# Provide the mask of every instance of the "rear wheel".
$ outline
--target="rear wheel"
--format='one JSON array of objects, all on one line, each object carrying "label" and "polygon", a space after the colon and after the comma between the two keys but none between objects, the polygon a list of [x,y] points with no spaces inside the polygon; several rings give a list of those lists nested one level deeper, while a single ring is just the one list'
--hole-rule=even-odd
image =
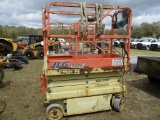
[{"label": "rear wheel", "polygon": [[37,56],[38,59],[43,59],[44,58],[44,54],[43,50],[39,50],[41,51],[38,51]]},{"label": "rear wheel", "polygon": [[31,60],[34,58],[34,53],[32,51],[28,50],[26,51],[25,51],[24,55],[27,56],[28,59]]},{"label": "rear wheel", "polygon": [[46,110],[46,116],[48,120],[59,120],[63,117],[64,113],[63,111],[64,111],[62,106],[59,104],[52,104],[48,106]]},{"label": "rear wheel", "polygon": [[114,110],[119,112],[123,110],[124,106],[124,97],[116,97],[114,101],[113,110],[114,108]]}]

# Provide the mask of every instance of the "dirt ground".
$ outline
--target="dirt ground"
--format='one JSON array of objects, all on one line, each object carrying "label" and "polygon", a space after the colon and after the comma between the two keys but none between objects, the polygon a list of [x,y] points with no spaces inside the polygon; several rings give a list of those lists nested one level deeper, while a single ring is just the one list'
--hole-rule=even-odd
[{"label": "dirt ground", "polygon": [[[45,109],[46,109],[43,105],[44,94],[40,93],[41,84],[40,77],[41,69],[42,71],[43,60],[35,60],[30,60],[28,65],[24,65],[22,69],[13,71],[8,71],[10,70],[5,71],[4,85],[0,90],[0,94],[6,102],[7,104],[6,110],[0,115],[0,120],[46,120],[45,113]],[[129,75],[125,75],[124,79],[127,90],[125,106],[124,110],[121,112],[116,112],[112,110],[110,111],[106,111],[94,113],[79,115],[64,117],[63,120],[160,120],[160,84],[153,84],[149,82],[146,75],[139,75],[135,74],[131,76]],[[155,51],[139,50],[131,49],[131,57],[134,58],[144,55],[147,56],[160,56],[160,51]]]}]

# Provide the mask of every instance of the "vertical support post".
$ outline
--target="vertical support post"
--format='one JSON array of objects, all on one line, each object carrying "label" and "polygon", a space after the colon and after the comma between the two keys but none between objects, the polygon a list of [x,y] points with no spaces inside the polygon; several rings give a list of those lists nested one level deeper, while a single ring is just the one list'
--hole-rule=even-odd
[{"label": "vertical support post", "polygon": [[41,81],[42,85],[41,88],[41,92],[44,93],[46,92],[46,79],[44,74],[41,74]]}]

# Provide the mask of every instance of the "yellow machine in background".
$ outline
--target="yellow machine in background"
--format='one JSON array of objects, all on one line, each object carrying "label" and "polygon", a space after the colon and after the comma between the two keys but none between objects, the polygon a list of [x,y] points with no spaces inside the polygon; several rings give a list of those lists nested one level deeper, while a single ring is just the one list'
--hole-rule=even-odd
[{"label": "yellow machine in background", "polygon": [[[36,43],[32,44],[31,44],[27,46],[23,49],[22,48],[21,54],[27,56],[27,58],[31,60],[31,59],[35,58],[42,59],[44,58],[43,43],[43,41],[39,42]],[[60,40],[59,38],[56,42],[56,40],[48,40],[48,43],[50,47],[50,49],[57,49],[54,51],[62,50],[63,49],[63,45],[61,44],[63,44]]]},{"label": "yellow machine in background", "polygon": [[23,49],[21,53],[23,53],[21,54],[27,56],[27,58],[31,60],[32,59],[34,58],[43,59],[43,45],[42,47],[41,42],[37,42],[39,43],[35,43],[27,46]]},{"label": "yellow machine in background", "polygon": [[1,61],[1,62],[6,64],[4,64],[4,68],[6,68],[13,69],[21,67],[21,65],[28,62],[28,60],[24,58],[26,57],[24,56],[18,55],[14,55],[14,54],[17,50],[18,46],[17,43],[15,43],[12,39],[8,38],[0,38],[0,55],[2,60]]},{"label": "yellow machine in background", "polygon": [[0,53],[4,55],[8,55],[6,54],[11,53],[17,50],[17,45],[12,39],[8,38],[0,38]]}]

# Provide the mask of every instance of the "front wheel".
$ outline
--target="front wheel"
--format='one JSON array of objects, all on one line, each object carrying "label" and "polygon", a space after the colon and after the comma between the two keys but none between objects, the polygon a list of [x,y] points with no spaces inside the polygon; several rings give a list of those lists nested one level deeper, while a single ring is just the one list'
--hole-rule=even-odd
[{"label": "front wheel", "polygon": [[48,106],[46,110],[46,116],[48,120],[59,120],[63,117],[64,113],[63,107],[59,104],[52,104]]}]

